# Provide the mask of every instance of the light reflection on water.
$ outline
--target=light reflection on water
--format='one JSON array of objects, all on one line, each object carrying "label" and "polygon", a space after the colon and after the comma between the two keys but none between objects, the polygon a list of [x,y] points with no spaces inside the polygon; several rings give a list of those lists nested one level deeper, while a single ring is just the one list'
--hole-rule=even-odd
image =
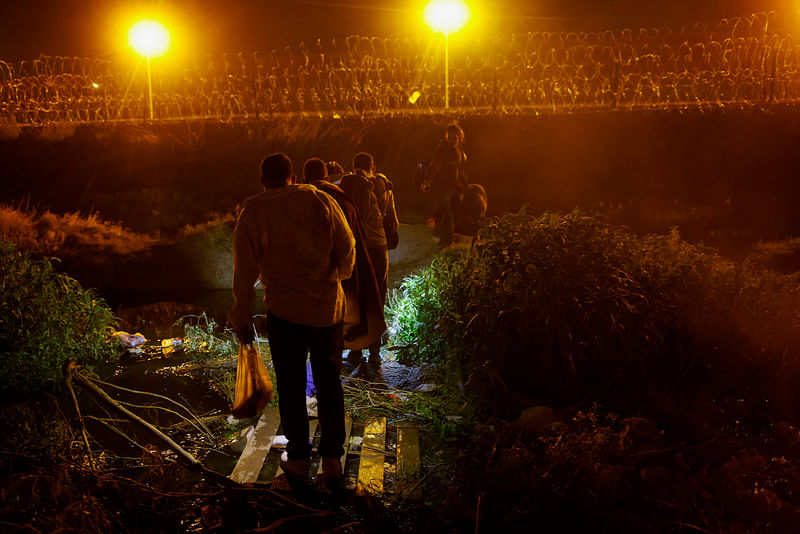
[{"label": "light reflection on water", "polygon": [[113,310],[119,307],[137,307],[162,302],[173,302],[207,308],[211,310],[228,310],[233,304],[233,298],[231,289],[194,289],[180,288],[171,290],[103,290],[99,292]]}]

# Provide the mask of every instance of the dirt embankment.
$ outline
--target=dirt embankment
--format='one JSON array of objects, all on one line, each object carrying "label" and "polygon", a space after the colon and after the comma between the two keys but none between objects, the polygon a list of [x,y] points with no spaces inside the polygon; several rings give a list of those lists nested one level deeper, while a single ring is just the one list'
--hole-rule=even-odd
[{"label": "dirt embankment", "polygon": [[[760,240],[780,239],[800,234],[800,212],[794,208],[800,163],[795,149],[800,139],[800,110],[787,109],[698,112],[626,112],[549,116],[480,116],[459,118],[465,130],[470,179],[487,187],[490,215],[517,210],[526,203],[533,212],[600,209],[636,231],[666,231],[675,225],[688,239],[741,250]],[[192,123],[55,126],[42,129],[3,129],[0,133],[0,199],[6,204],[65,212],[92,212],[107,220],[117,221],[134,231],[159,235],[173,241],[184,226],[201,224],[217,214],[235,213],[238,202],[259,191],[258,164],[267,153],[283,151],[291,156],[300,174],[303,161],[313,155],[347,164],[354,153],[363,149],[374,154],[378,168],[394,180],[399,217],[403,223],[424,223],[431,211],[426,197],[415,190],[416,163],[427,160],[450,118],[438,116],[363,121],[301,118],[234,124]],[[215,280],[227,277],[227,264],[219,259],[229,248],[224,231],[207,236],[183,239],[138,258],[127,258],[132,267],[155,260],[162,266],[176,266],[155,281],[172,288],[177,284],[215,287]],[[107,275],[118,281],[122,278],[119,270]]]},{"label": "dirt embankment", "polygon": [[[598,205],[632,207],[644,218],[659,219],[668,210],[711,207],[723,209],[770,234],[794,233],[800,223],[793,201],[800,163],[795,151],[800,137],[800,110],[785,108],[772,110],[657,112],[627,112],[548,116],[489,116],[463,117],[471,180],[485,185],[490,199],[490,214],[516,210],[526,203],[535,211],[587,208]],[[0,196],[6,204],[27,201],[30,205],[62,211],[97,211],[106,218],[121,221],[133,230],[170,232],[184,225],[206,221],[211,212],[231,212],[243,198],[259,191],[258,164],[265,154],[283,150],[291,156],[299,172],[305,158],[315,156],[347,163],[357,150],[373,152],[378,168],[394,180],[400,215],[407,222],[421,222],[423,197],[414,190],[413,179],[417,164],[429,157],[449,118],[428,116],[364,121],[302,118],[236,124],[200,123],[93,125],[60,128],[8,130],[0,142]]]}]

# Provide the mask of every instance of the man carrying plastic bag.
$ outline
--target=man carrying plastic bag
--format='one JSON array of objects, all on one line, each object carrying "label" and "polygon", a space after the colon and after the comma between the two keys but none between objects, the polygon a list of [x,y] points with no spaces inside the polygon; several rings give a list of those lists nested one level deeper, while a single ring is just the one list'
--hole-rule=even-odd
[{"label": "man carrying plastic bag", "polygon": [[237,418],[252,417],[262,410],[274,397],[273,386],[263,361],[259,353],[255,341],[248,344],[240,343],[238,354],[238,360],[235,390],[235,397],[232,415]]},{"label": "man carrying plastic bag", "polygon": [[308,482],[311,448],[308,442],[308,421],[305,398],[306,384],[306,357],[309,352],[312,372],[317,391],[323,476],[329,484],[340,484],[342,475],[341,459],[345,435],[343,392],[340,377],[345,300],[341,282],[351,276],[355,258],[354,237],[338,204],[329,196],[311,185],[296,184],[291,161],[285,154],[275,153],[263,160],[261,170],[262,193],[247,199],[238,219],[234,236],[234,269],[233,290],[235,303],[228,316],[242,344],[251,345],[254,340],[251,306],[255,296],[254,283],[260,279],[265,291],[264,303],[267,310],[267,331],[276,377],[280,414],[288,444],[280,464],[294,488]]}]

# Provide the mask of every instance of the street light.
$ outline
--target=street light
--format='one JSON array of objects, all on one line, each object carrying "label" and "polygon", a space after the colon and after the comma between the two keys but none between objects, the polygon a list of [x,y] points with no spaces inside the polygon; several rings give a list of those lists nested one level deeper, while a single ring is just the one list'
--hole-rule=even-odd
[{"label": "street light", "polygon": [[144,19],[137,22],[129,29],[128,36],[128,43],[139,54],[146,57],[147,67],[148,94],[150,119],[153,120],[154,116],[153,111],[151,74],[150,59],[164,54],[168,50],[170,43],[170,36],[169,32],[162,24],[157,21],[149,19]]},{"label": "street light", "polygon": [[423,15],[425,21],[431,29],[435,32],[443,33],[445,37],[445,108],[449,108],[449,34],[459,31],[466,24],[470,17],[470,11],[467,5],[461,0],[433,0],[426,5]]}]

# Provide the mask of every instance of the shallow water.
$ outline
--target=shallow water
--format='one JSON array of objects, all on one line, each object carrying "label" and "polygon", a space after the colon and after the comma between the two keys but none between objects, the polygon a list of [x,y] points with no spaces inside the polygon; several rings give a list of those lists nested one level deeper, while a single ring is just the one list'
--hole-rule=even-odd
[{"label": "shallow water", "polygon": [[[240,430],[257,421],[237,421],[232,425],[226,420],[231,411],[227,400],[203,380],[193,377],[187,370],[188,356],[180,352],[165,355],[161,350],[161,340],[185,337],[183,323],[204,313],[220,327],[225,327],[227,310],[233,302],[230,290],[218,291],[199,291],[143,292],[119,291],[103,295],[121,321],[119,328],[131,333],[140,332],[148,339],[141,351],[129,351],[109,381],[126,388],[150,392],[168,397],[184,404],[199,416],[215,416],[211,429],[215,436],[216,442],[211,444],[207,438],[179,433],[173,436],[185,449],[195,456],[207,467],[225,475],[232,471],[240,455],[229,448]],[[395,361],[392,352],[383,347],[379,382],[392,389],[412,389],[419,386],[421,378],[418,368],[405,366]],[[96,428],[103,434],[102,443],[117,455],[134,457],[141,456],[141,451],[124,439],[105,429]],[[150,422],[163,428],[181,422],[175,415],[149,408],[134,410]],[[262,470],[262,483],[274,473],[280,453],[274,449],[269,455]],[[387,455],[386,472],[387,489],[393,488],[395,476],[394,455]],[[346,476],[354,484],[357,470],[357,456],[348,460]],[[146,401],[124,393],[110,391],[114,397],[141,404]],[[343,377],[347,376],[351,370],[345,350],[343,357]],[[152,436],[140,434],[136,439],[144,443],[158,442]],[[396,436],[389,431],[387,447],[395,447]],[[167,457],[172,453],[161,443],[155,444]],[[363,426],[356,424],[353,435],[357,437]]]},{"label": "shallow water", "polygon": [[[127,353],[110,376],[104,378],[98,386],[112,398],[143,419],[180,443],[182,447],[200,459],[212,444],[211,440],[192,428],[190,421],[197,425],[195,417],[205,420],[206,426],[211,426],[212,416],[222,417],[229,412],[227,400],[204,381],[185,372],[186,356],[180,353],[162,355],[160,346],[148,342],[143,351]],[[171,458],[172,452],[156,435],[131,422],[124,416],[102,404],[94,403],[88,395],[81,394],[79,402],[89,432],[93,439],[106,454],[123,458],[143,458],[143,448],[151,444]],[[177,432],[176,427],[185,427]]]},{"label": "shallow water", "polygon": [[106,289],[99,291],[111,308],[132,308],[166,302],[182,304],[189,306],[201,307],[211,310],[228,310],[233,304],[233,297],[231,289],[186,289],[182,288],[171,290],[131,290],[127,289],[117,290]]}]

